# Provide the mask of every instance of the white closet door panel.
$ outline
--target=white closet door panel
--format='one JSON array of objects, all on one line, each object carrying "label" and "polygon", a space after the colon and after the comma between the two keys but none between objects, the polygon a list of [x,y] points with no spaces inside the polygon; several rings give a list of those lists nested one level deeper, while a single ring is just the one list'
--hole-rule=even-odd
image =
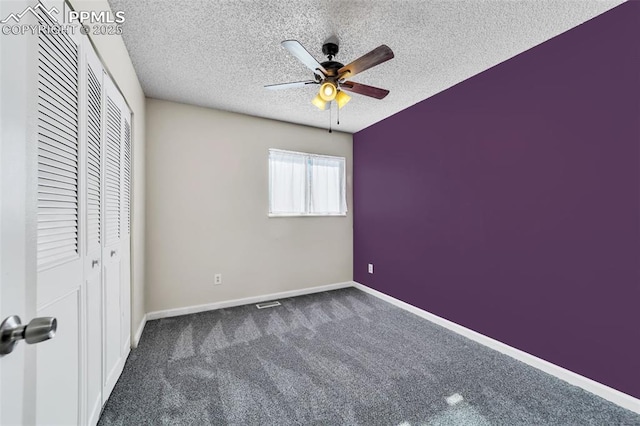
[{"label": "white closet door panel", "polygon": [[105,270],[103,277],[105,290],[103,294],[104,302],[104,314],[103,319],[105,327],[104,346],[103,354],[104,360],[104,378],[103,401],[106,401],[117,381],[121,372],[121,356],[120,337],[121,329],[120,280],[120,264],[119,260]]},{"label": "white closet door panel", "polygon": [[128,245],[122,247],[120,283],[121,288],[120,293],[120,299],[121,309],[120,313],[121,317],[120,343],[121,347],[121,356],[126,357],[130,351],[131,343],[130,300],[130,277],[131,273],[130,258],[130,249]]},{"label": "white closet door panel", "polygon": [[107,399],[121,372],[124,362],[121,344],[121,334],[123,318],[122,313],[125,308],[122,298],[123,289],[121,280],[122,268],[121,256],[122,248],[122,201],[121,197],[122,185],[122,152],[124,132],[123,117],[126,106],[123,98],[109,77],[105,73],[104,78],[105,94],[103,164],[103,216],[104,220],[103,233],[103,294],[103,403]]},{"label": "white closet door panel", "polygon": [[54,339],[38,344],[37,363],[37,389],[36,393],[37,403],[36,422],[41,425],[70,425],[78,423],[80,411],[80,370],[81,346],[80,331],[81,305],[80,290],[76,289],[55,302],[38,310],[37,316],[51,316],[57,318],[59,326]]},{"label": "white closet door panel", "polygon": [[103,332],[102,273],[103,199],[102,187],[103,137],[103,107],[104,101],[103,68],[88,39],[84,41],[86,63],[85,93],[86,167],[85,171],[86,181],[86,239],[87,257],[85,263],[86,306],[86,338],[87,342],[86,359],[86,390],[87,424],[96,425],[102,407],[103,371]]},{"label": "white closet door panel", "polygon": [[86,386],[87,390],[86,394],[89,424],[96,424],[102,407],[102,373],[103,369],[102,362],[102,301],[101,274],[98,273],[90,276],[87,280],[87,295],[86,299],[87,307],[87,325],[86,329],[87,333],[87,371]]},{"label": "white closet door panel", "polygon": [[129,351],[131,338],[130,313],[130,284],[131,280],[130,249],[131,207],[131,174],[132,170],[131,151],[132,138],[131,125],[131,114],[127,106],[123,105],[123,118],[122,169],[122,186],[121,190],[122,202],[122,218],[123,222],[121,240],[121,339],[121,352],[123,356],[127,355]]},{"label": "white closet door panel", "polygon": [[[37,100],[35,106],[37,116],[37,181],[37,253],[36,315],[56,317],[59,323],[55,339],[36,345],[36,423],[42,425],[82,423],[83,403],[84,334],[83,330],[84,310],[83,268],[84,246],[84,156],[80,116],[81,80],[79,34],[41,31],[38,36],[37,84]],[[57,24],[39,8],[38,19],[41,26],[51,26]],[[62,1],[47,2],[46,7],[55,6],[60,12],[65,11],[66,6]]]}]

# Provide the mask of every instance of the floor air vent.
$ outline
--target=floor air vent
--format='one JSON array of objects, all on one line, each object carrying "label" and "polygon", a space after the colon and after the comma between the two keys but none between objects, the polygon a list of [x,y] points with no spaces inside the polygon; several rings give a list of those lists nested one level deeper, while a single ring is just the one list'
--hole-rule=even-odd
[{"label": "floor air vent", "polygon": [[258,309],[262,309],[274,307],[279,306],[281,305],[279,301],[271,301],[273,302],[268,302],[256,304],[256,306]]}]

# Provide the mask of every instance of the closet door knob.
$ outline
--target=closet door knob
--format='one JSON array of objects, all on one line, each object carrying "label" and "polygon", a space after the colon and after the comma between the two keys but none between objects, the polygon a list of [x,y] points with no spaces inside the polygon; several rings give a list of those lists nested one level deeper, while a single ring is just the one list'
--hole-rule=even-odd
[{"label": "closet door knob", "polygon": [[93,268],[98,265],[99,265],[99,261],[98,259],[94,259],[91,264],[92,268]]},{"label": "closet door knob", "polygon": [[115,250],[111,250],[110,255],[111,257],[115,256],[116,252]]}]

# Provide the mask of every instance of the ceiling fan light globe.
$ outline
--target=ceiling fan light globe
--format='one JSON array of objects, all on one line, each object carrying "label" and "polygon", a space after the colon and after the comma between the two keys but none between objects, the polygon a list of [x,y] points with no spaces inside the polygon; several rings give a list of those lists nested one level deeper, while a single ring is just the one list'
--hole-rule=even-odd
[{"label": "ceiling fan light globe", "polygon": [[324,101],[319,94],[314,97],[314,99],[310,102],[319,109],[321,110],[325,110],[326,108],[327,102]]},{"label": "ceiling fan light globe", "polygon": [[338,103],[338,108],[340,109],[350,101],[351,97],[344,92],[342,91],[338,91],[335,98],[337,105]]},{"label": "ceiling fan light globe", "polygon": [[325,102],[329,102],[335,99],[337,92],[335,85],[329,82],[326,82],[322,84],[322,85],[319,92],[319,95]]}]

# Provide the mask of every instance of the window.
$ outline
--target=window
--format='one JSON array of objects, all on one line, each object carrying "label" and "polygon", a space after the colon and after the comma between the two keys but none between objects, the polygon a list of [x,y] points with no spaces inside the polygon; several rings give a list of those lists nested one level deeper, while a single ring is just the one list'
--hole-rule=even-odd
[{"label": "window", "polygon": [[346,215],[345,158],[269,149],[269,193],[270,203],[269,216]]}]

